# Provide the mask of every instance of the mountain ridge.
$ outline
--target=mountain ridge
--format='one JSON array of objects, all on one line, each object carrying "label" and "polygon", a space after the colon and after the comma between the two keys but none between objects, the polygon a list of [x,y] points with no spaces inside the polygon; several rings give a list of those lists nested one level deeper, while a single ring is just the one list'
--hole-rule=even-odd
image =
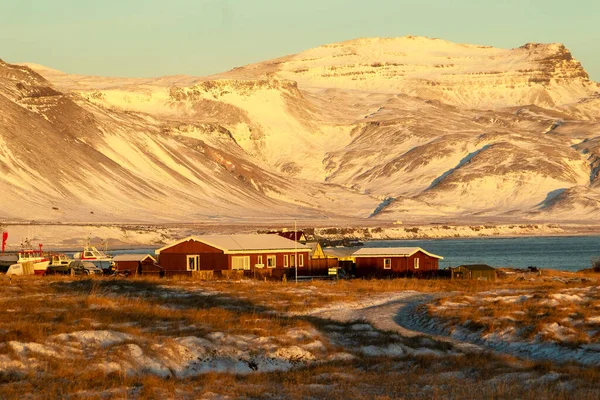
[{"label": "mountain ridge", "polygon": [[[1,123],[0,186],[9,194],[0,218],[93,220],[178,221],[218,218],[271,218],[281,216],[313,218],[432,220],[471,216],[495,218],[566,220],[599,214],[593,199],[599,198],[598,165],[600,158],[600,85],[590,80],[582,66],[563,45],[529,43],[514,49],[497,49],[487,46],[457,44],[440,39],[407,37],[399,38],[364,38],[331,44],[207,77],[175,76],[152,78],[108,78],[73,75],[31,64],[23,70],[0,62],[0,96],[23,126]],[[67,171],[55,170],[15,149],[62,142],[64,150],[78,162]],[[85,186],[80,176],[88,173],[100,181],[95,191]],[[45,190],[29,193],[22,180],[38,182]],[[23,204],[20,196],[34,198]]]}]

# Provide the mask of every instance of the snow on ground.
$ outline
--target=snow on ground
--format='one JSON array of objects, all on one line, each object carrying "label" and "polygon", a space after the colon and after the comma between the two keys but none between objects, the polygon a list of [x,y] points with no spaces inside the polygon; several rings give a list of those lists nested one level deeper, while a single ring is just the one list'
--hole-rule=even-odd
[{"label": "snow on ground", "polygon": [[600,365],[600,339],[598,331],[600,319],[594,316],[600,308],[600,287],[590,286],[557,290],[552,293],[542,290],[519,290],[479,293],[483,296],[456,296],[439,300],[414,311],[415,327],[424,332],[446,335],[456,340],[482,345],[497,351],[534,359],[562,362],[575,361],[585,365]]},{"label": "snow on ground", "polygon": [[[372,344],[358,348],[361,354],[369,356],[379,356],[386,355],[394,357],[424,355],[440,357],[446,355],[454,356],[463,352],[477,352],[482,350],[477,346],[448,339],[440,336],[426,337],[410,323],[414,305],[431,301],[434,296],[410,290],[393,293],[386,293],[369,296],[357,302],[340,302],[326,307],[310,310],[309,315],[330,319],[344,323],[356,321],[365,321],[360,323],[352,323],[349,327],[349,331],[341,332],[339,328],[329,327],[329,337],[337,343],[351,348],[357,342],[369,342],[377,343],[376,337],[380,335],[376,330],[386,332],[396,332],[394,336],[386,338],[381,344]],[[388,343],[390,338],[396,343]]]},{"label": "snow on ground", "polygon": [[73,332],[69,334],[61,334],[50,338],[59,341],[71,343],[77,342],[81,347],[107,347],[130,340],[132,339],[131,335],[119,332],[104,330],[97,331],[83,331]]},{"label": "snow on ground", "polygon": [[[297,366],[313,364],[327,358],[343,360],[348,358],[348,354],[343,352],[330,352],[320,339],[320,334],[316,331],[291,329],[281,336],[234,335],[221,332],[213,332],[204,337],[188,336],[149,341],[145,338],[114,331],[101,330],[95,331],[79,331],[50,337],[43,343],[23,343],[13,340],[8,344],[18,359],[11,359],[3,354],[0,358],[0,371],[19,371],[36,366],[35,357],[72,358],[93,359],[97,361],[89,367],[105,374],[117,372],[132,376],[150,373],[163,377],[175,376],[184,378],[210,372],[219,372],[245,374],[257,371],[262,372],[285,371]],[[308,343],[291,344],[302,339],[310,339]],[[292,339],[287,344],[282,338]]]},{"label": "snow on ground", "polygon": [[[126,380],[153,376],[173,382],[186,382],[209,373],[243,375],[266,373],[242,379],[270,379],[268,372],[284,372],[304,377],[295,386],[302,394],[320,397],[342,392],[355,385],[362,387],[361,393],[373,393],[363,374],[385,374],[389,382],[412,373],[417,380],[405,389],[426,398],[460,379],[480,383],[487,388],[522,385],[528,388],[553,387],[558,385],[569,394],[578,388],[574,376],[558,365],[556,371],[548,369],[528,369],[531,363],[508,357],[495,357],[499,353],[513,354],[519,358],[558,361],[575,361],[584,365],[597,365],[600,348],[592,342],[574,349],[559,345],[562,336],[571,335],[564,322],[547,323],[541,331],[549,341],[517,341],[518,329],[509,326],[488,336],[461,325],[451,332],[443,321],[428,314],[425,305],[443,306],[443,312],[461,312],[472,303],[478,306],[506,307],[517,321],[521,317],[510,308],[549,298],[562,303],[558,308],[571,303],[577,295],[586,306],[595,297],[599,287],[591,286],[582,288],[560,287],[544,297],[533,291],[501,288],[461,297],[457,292],[424,293],[410,290],[376,293],[357,291],[352,296],[333,287],[327,301],[315,307],[308,306],[301,299],[314,296],[326,286],[316,284],[276,285],[253,281],[225,282],[196,282],[192,281],[149,283],[135,280],[101,280],[90,286],[83,280],[72,281],[65,279],[46,286],[59,292],[69,286],[77,294],[93,286],[93,294],[77,312],[85,313],[76,323],[87,328],[68,330],[27,340],[12,339],[0,344],[0,376],[31,376],[47,369],[48,362],[70,363],[78,367],[83,375],[118,378],[124,384],[120,390],[79,391],[76,397],[96,396],[139,397]],[[140,320],[124,320],[119,312],[128,304],[139,306],[147,302],[156,302],[151,310],[178,313],[169,324],[162,313],[152,324],[145,320],[147,308],[141,308]],[[583,318],[564,312],[571,324],[597,330],[599,321],[593,312]],[[203,306],[231,322],[210,321],[203,316],[193,320],[185,318],[186,313],[200,312]],[[300,305],[297,309],[286,305],[262,308],[263,294],[270,299]],[[35,291],[43,290],[38,280],[23,281]],[[46,297],[29,297],[27,301],[52,301]],[[485,360],[485,367],[471,365],[471,360]],[[6,288],[5,292],[18,297],[13,288]],[[280,393],[271,386],[268,393]],[[344,294],[338,302],[334,294]],[[247,328],[239,329],[239,324],[249,324]],[[10,325],[2,323],[0,333],[4,329]],[[304,367],[311,367],[307,376]],[[111,307],[98,308],[97,304]]]}]

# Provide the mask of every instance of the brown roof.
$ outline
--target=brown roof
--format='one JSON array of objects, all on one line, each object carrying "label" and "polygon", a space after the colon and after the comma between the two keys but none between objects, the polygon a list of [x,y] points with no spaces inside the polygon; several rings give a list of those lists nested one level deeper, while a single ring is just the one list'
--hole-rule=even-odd
[{"label": "brown roof", "polygon": [[420,251],[421,252],[429,256],[434,258],[443,259],[443,257],[430,253],[419,247],[397,247],[375,248],[363,247],[352,254],[353,257],[409,257],[416,253]]},{"label": "brown roof", "polygon": [[495,268],[485,264],[473,264],[471,265],[461,265],[458,267],[462,267],[473,271],[476,270],[495,270]]},{"label": "brown roof", "polygon": [[144,261],[148,258],[150,258],[153,262],[157,262],[155,258],[148,254],[120,254],[122,255],[117,255],[112,259],[116,262],[121,261],[140,261],[138,262]]}]

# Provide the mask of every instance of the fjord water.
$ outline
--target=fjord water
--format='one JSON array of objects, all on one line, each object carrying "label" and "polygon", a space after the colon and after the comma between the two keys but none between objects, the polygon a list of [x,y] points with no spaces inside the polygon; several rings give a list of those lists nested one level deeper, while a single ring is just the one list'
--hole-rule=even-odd
[{"label": "fjord water", "polygon": [[[525,268],[529,266],[536,266],[540,268],[574,271],[591,267],[592,258],[600,257],[600,236],[564,236],[560,237],[535,237],[489,238],[441,239],[419,240],[381,240],[364,242],[364,247],[421,247],[427,251],[445,257],[440,263],[440,268],[452,267],[464,264],[473,264],[482,263],[497,267],[510,267]],[[126,254],[150,254],[154,256],[154,247],[108,251],[111,255]]]},{"label": "fjord water", "polygon": [[483,263],[496,267],[512,267],[525,268],[529,266],[536,266],[540,268],[574,271],[591,267],[592,258],[600,257],[600,236],[575,236],[571,237],[531,237],[497,238],[443,239],[421,240],[394,240],[365,242],[365,247],[421,247],[427,251],[445,257],[440,263],[440,268],[469,264]]}]

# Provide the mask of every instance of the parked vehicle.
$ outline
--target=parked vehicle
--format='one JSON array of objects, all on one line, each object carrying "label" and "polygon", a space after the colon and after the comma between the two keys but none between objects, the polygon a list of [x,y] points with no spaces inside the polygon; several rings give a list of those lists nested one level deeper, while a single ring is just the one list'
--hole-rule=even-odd
[{"label": "parked vehicle", "polygon": [[52,265],[47,268],[47,273],[52,274],[63,274],[86,275],[103,275],[103,270],[99,268],[90,262],[78,260],[73,260],[68,264],[62,264]]},{"label": "parked vehicle", "polygon": [[103,270],[92,263],[87,261],[73,260],[69,265],[70,272],[71,270],[76,275],[103,275]]},{"label": "parked vehicle", "polygon": [[115,269],[115,264],[112,256],[108,255],[102,251],[93,246],[85,246],[82,252],[75,253],[73,257],[75,260],[79,260],[92,263],[96,266],[102,269],[105,274],[110,274],[114,273]]}]

